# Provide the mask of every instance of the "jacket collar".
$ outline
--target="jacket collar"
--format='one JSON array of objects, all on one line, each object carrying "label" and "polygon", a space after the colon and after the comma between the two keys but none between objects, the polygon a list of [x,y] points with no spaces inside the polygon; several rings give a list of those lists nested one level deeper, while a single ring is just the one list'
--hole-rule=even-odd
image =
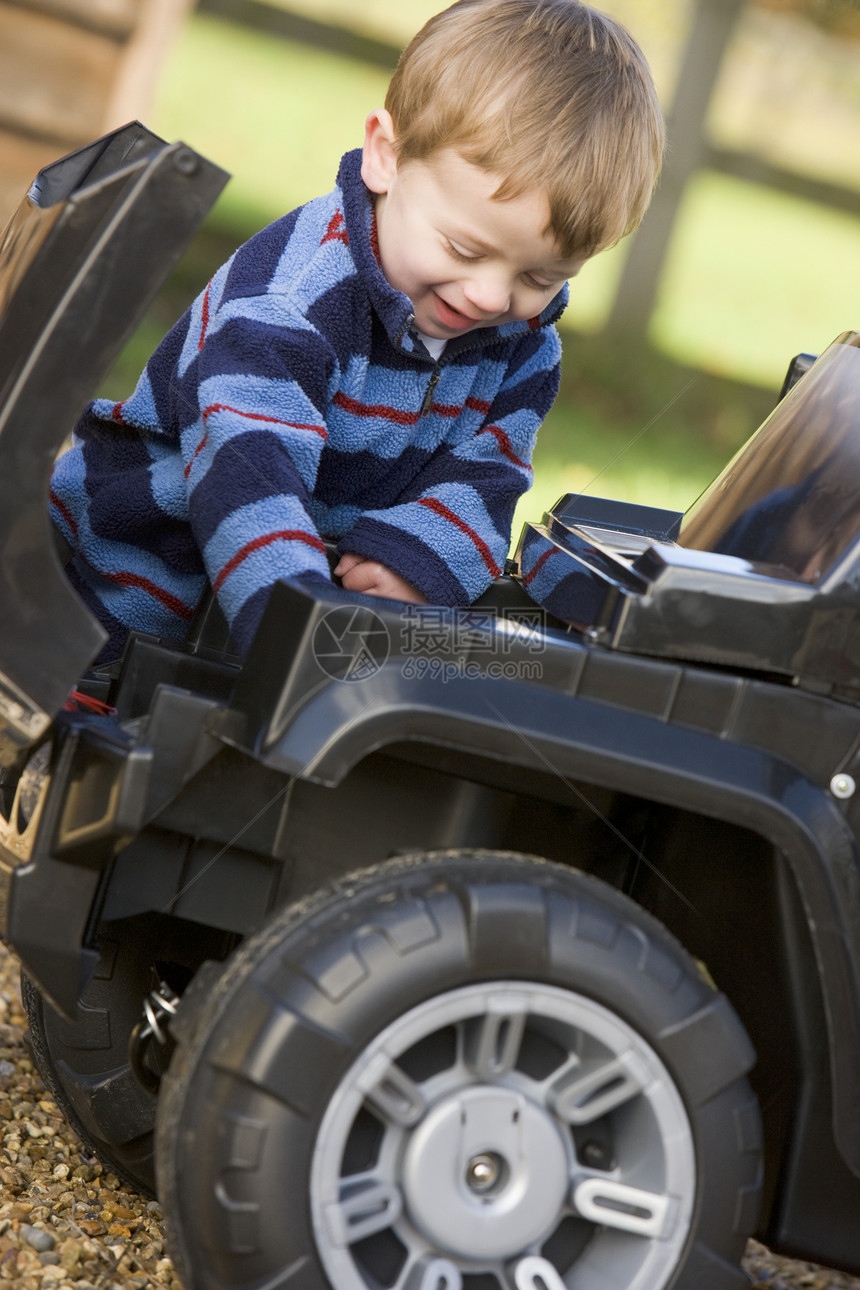
[{"label": "jacket collar", "polygon": [[[432,362],[412,326],[414,321],[412,303],[405,294],[394,289],[386,279],[379,262],[373,196],[361,178],[362,149],[354,149],[343,156],[336,179],[343,198],[343,210],[352,258],[368,292],[372,304],[394,346]],[[568,288],[567,283],[535,319],[475,330],[449,340],[444,351],[443,360],[467,349],[486,346],[523,335],[558,321],[568,302]]]}]

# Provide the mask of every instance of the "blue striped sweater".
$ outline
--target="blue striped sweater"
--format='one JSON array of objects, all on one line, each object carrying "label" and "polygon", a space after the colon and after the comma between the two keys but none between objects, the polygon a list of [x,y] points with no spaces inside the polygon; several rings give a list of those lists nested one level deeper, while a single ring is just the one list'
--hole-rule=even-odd
[{"label": "blue striped sweater", "polygon": [[531,455],[537,430],[558,390],[560,342],[553,324],[568,300],[565,288],[538,319],[474,331],[449,342],[437,364],[414,332],[411,301],[388,285],[377,259],[372,199],[360,176],[361,152],[344,156],[335,190],[285,216],[252,238],[224,265],[152,355],[131,397],[118,404],[100,398],[87,407],[76,428],[72,445],[55,465],[51,494],[52,518],[75,550],[68,576],[111,634],[105,656],[118,653],[130,628],[182,639],[208,582],[212,583],[239,650],[246,652],[273,584],[280,578],[330,578],[322,538],[335,540],[340,549],[378,560],[413,584],[433,603],[465,606],[482,593],[504,564],[515,502],[531,483]]}]

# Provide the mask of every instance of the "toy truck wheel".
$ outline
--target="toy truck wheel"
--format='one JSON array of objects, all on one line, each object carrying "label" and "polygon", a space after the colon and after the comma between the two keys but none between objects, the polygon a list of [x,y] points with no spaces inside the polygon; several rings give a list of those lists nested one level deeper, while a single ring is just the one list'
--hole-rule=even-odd
[{"label": "toy truck wheel", "polygon": [[270,1285],[358,1290],[565,1290],[737,1290],[746,1282],[738,1264],[758,1213],[761,1131],[757,1104],[745,1077],[753,1058],[749,1042],[730,1006],[662,927],[610,887],[563,867],[507,855],[439,853],[396,861],[354,876],[282,913],[240,949],[179,1027],[179,1043],[159,1100],[156,1153],[159,1188],[181,1277],[189,1290]]},{"label": "toy truck wheel", "polygon": [[22,994],[28,1018],[33,1058],[42,1079],[80,1139],[117,1176],[144,1193],[153,1195],[155,1186],[153,1150],[156,1098],[137,1081],[128,1062],[129,1034],[142,1017],[143,999],[157,981],[150,956],[134,936],[102,941],[98,969],[79,1002],[76,1020],[71,1024],[49,1004],[29,978],[22,974]]}]

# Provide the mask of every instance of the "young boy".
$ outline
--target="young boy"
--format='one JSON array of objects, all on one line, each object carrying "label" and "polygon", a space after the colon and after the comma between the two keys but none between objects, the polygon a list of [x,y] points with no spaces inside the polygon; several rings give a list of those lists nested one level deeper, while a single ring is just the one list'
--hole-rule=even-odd
[{"label": "young boy", "polygon": [[68,574],[111,634],[103,659],[117,655],[130,628],[182,639],[208,581],[215,590],[238,649],[246,653],[273,584],[281,578],[330,579],[324,539],[337,543],[336,576],[352,591],[409,601],[465,606],[481,594],[504,565],[515,503],[530,484],[534,438],[558,391],[560,344],[554,325],[567,301],[567,282],[590,256],[619,240],[640,222],[656,182],[663,149],[663,121],[645,58],[623,28],[576,0],[461,0],[429,21],[403,53],[385,102],[367,118],[364,148],[345,155],[334,191],[281,218],[237,251],[155,351],[129,400],[116,404],[98,399],[86,410],[53,478],[52,515],[75,552]]}]

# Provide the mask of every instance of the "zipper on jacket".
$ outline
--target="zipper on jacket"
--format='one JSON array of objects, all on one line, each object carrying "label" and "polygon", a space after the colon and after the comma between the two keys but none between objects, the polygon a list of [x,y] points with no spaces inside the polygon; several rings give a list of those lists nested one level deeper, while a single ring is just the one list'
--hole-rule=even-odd
[{"label": "zipper on jacket", "polygon": [[431,406],[434,392],[441,375],[441,369],[437,366],[432,374],[419,411],[419,416],[422,416],[429,411]]}]

